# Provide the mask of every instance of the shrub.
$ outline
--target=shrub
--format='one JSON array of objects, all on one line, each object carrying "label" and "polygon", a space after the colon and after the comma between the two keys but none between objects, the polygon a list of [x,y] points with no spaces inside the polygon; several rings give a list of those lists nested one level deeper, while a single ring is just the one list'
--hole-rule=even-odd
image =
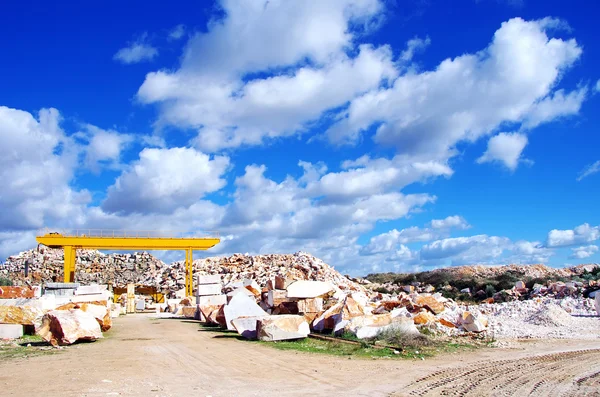
[{"label": "shrub", "polygon": [[487,284],[485,287],[485,291],[486,295],[488,298],[493,297],[493,296],[496,292],[496,288],[492,285],[491,284]]},{"label": "shrub", "polygon": [[381,332],[375,337],[371,339],[371,342],[382,342],[391,346],[406,347],[417,347],[428,346],[433,343],[429,337],[423,334],[418,334],[408,333],[403,330],[391,328],[393,329],[388,329]]},{"label": "shrub", "polygon": [[8,279],[10,278],[0,277],[0,286],[11,286],[13,285],[12,280]]}]

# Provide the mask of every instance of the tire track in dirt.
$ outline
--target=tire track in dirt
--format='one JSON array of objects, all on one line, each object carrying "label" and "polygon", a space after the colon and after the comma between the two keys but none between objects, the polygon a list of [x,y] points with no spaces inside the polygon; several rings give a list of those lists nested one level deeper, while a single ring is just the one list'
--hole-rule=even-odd
[{"label": "tire track in dirt", "polygon": [[552,395],[575,396],[595,396],[600,397],[600,348],[557,353],[512,360],[500,360],[488,362],[477,362],[466,366],[439,371],[418,379],[393,396],[455,396],[459,397],[478,396],[548,396]]}]

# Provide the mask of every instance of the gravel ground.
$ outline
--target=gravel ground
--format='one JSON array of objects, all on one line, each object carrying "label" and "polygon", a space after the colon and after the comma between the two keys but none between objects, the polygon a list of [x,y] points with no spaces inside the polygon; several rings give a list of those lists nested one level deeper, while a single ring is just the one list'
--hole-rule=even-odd
[{"label": "gravel ground", "polygon": [[592,299],[580,298],[581,299],[569,298],[558,299],[548,298],[541,298],[533,300],[480,305],[468,307],[471,312],[480,313],[488,318],[489,326],[488,334],[497,339],[529,339],[536,338],[575,339],[600,339],[600,318],[594,308],[594,303]]}]

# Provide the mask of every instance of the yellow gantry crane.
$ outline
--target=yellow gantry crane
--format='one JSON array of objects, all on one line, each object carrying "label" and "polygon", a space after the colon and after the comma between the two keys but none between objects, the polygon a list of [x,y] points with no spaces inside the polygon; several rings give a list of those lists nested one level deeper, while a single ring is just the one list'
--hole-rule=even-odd
[{"label": "yellow gantry crane", "polygon": [[52,232],[48,229],[39,233],[36,237],[37,242],[51,248],[64,248],[64,282],[72,282],[74,279],[76,263],[76,249],[118,250],[184,250],[186,254],[185,264],[186,272],[186,296],[193,296],[193,250],[206,250],[221,242],[218,233],[212,233],[202,237],[174,237],[156,232],[142,231],[99,230],[95,229],[76,230],[61,232]]}]

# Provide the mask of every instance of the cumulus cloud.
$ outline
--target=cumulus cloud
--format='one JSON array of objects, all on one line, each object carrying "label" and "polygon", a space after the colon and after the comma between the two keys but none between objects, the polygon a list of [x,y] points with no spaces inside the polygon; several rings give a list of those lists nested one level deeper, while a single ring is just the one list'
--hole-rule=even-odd
[{"label": "cumulus cloud", "polygon": [[504,237],[481,235],[474,235],[476,236],[449,238],[435,241],[422,247],[420,251],[420,259],[427,261],[437,261],[445,259],[451,259],[452,265],[473,264],[484,262],[498,258],[502,255],[504,251],[510,247],[510,239]]},{"label": "cumulus cloud", "polygon": [[399,76],[390,87],[373,90],[352,100],[340,121],[328,130],[327,135],[332,142],[343,143],[354,142],[367,130],[376,127],[374,138],[377,143],[394,146],[399,153],[423,154],[436,159],[445,159],[454,155],[456,144],[463,141],[470,142],[495,131],[502,125],[508,123],[539,123],[548,121],[560,115],[570,114],[579,108],[572,103],[585,99],[584,91],[579,90],[574,93],[553,93],[552,89],[567,69],[580,57],[582,50],[574,39],[549,38],[546,32],[550,23],[546,20],[530,21],[514,18],[502,24],[496,32],[490,45],[482,51],[442,61],[435,70],[418,73],[409,73]]},{"label": "cumulus cloud", "polygon": [[137,40],[128,44],[129,45],[117,51],[113,57],[114,60],[125,64],[132,64],[146,61],[150,61],[158,55],[158,50],[150,44],[146,42],[146,35],[144,35]]},{"label": "cumulus cloud", "polygon": [[528,140],[525,135],[517,133],[501,133],[489,139],[487,150],[481,157],[477,159],[477,163],[493,162],[497,161],[501,162],[509,169],[514,171],[516,169],[521,158],[521,153],[527,144]]},{"label": "cumulus cloud", "polygon": [[600,92],[600,78],[596,83],[594,87],[594,91],[596,92]]},{"label": "cumulus cloud", "polygon": [[572,255],[569,257],[572,259],[583,259],[588,258],[598,252],[599,248],[595,245],[589,245],[585,246],[582,246],[575,248],[572,249]]},{"label": "cumulus cloud", "polygon": [[76,147],[70,139],[66,137],[60,126],[61,117],[57,109],[41,109],[37,117],[25,111],[0,106],[0,145],[2,152],[0,159],[0,175],[5,193],[0,195],[0,230],[6,232],[40,228],[59,219],[76,219],[82,216],[82,209],[90,200],[90,194],[84,190],[79,191],[70,187],[78,157]]},{"label": "cumulus cloud", "polygon": [[592,175],[597,173],[600,172],[600,160],[599,160],[589,165],[582,170],[577,178],[577,181],[580,181],[585,178]]},{"label": "cumulus cloud", "polygon": [[584,223],[571,230],[572,229],[563,230],[553,229],[548,233],[547,242],[547,247],[563,247],[592,242],[600,238],[600,226],[591,226],[587,223]]},{"label": "cumulus cloud", "polygon": [[180,24],[176,26],[169,32],[168,36],[168,40],[172,41],[173,40],[178,40],[180,39],[185,35],[186,29],[185,25],[181,24]]},{"label": "cumulus cloud", "polygon": [[432,43],[428,36],[424,39],[417,37],[412,39],[407,42],[406,48],[400,55],[400,59],[405,62],[410,62],[413,58],[416,53],[422,51]]},{"label": "cumulus cloud", "polygon": [[87,123],[83,131],[75,135],[84,141],[85,161],[86,166],[95,173],[98,173],[102,168],[117,169],[120,167],[120,163],[122,152],[133,139],[131,135],[120,133],[114,130],[105,130]]},{"label": "cumulus cloud", "polygon": [[447,229],[451,228],[464,229],[462,230],[469,228],[470,226],[466,220],[463,217],[456,215],[452,216],[449,216],[443,219],[435,219],[431,221],[431,227],[435,229]]},{"label": "cumulus cloud", "polygon": [[140,154],[140,159],[129,166],[108,190],[107,197],[101,206],[105,211],[125,214],[136,213],[166,213],[175,210],[180,207],[188,207],[203,197],[208,193],[216,191],[225,186],[226,182],[222,177],[229,167],[229,158],[224,156],[216,156],[212,158],[208,155],[189,148],[151,149],[145,148]]}]

